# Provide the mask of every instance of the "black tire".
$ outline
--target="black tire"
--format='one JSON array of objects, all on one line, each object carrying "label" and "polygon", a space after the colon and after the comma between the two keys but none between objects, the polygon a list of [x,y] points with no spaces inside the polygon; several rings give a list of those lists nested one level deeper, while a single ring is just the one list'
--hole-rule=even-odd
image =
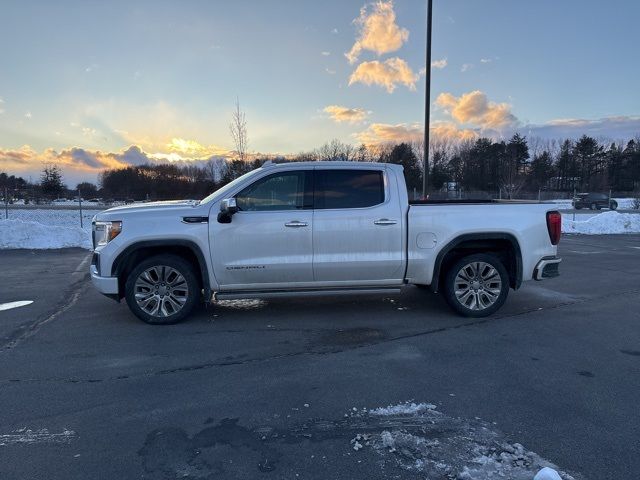
[{"label": "black tire", "polygon": [[610,203],[610,210],[617,210],[618,207],[618,203],[616,201],[612,200]]},{"label": "black tire", "polygon": [[[148,324],[161,325],[175,324],[185,319],[193,310],[200,301],[201,293],[201,287],[193,265],[181,257],[174,255],[157,255],[141,261],[128,275],[125,285],[125,297],[130,310],[139,318]],[[167,270],[176,272],[183,277],[184,282],[179,281],[181,287],[174,290],[179,293],[180,299],[185,298],[184,302],[179,310],[170,311],[177,302],[169,303],[170,292],[161,291],[167,295],[167,301],[162,295],[162,300],[158,300],[157,288],[140,284],[136,287],[136,282],[142,274],[153,267],[158,267],[163,277]],[[157,315],[145,311],[138,303],[136,299],[136,288],[140,291],[141,288],[149,288],[149,292],[141,292],[152,296],[164,310],[164,312],[159,310]],[[165,283],[160,283],[164,289]],[[150,291],[156,288],[155,293]]]},{"label": "black tire", "polygon": [[[506,269],[498,257],[494,255],[481,253],[467,256],[462,258],[453,264],[445,274],[442,294],[450,307],[462,316],[478,318],[491,315],[501,308],[505,302],[509,291],[509,277]],[[479,309],[471,308],[460,301],[456,295],[456,278],[458,274],[464,267],[474,263],[479,264],[486,264],[495,270],[499,276],[500,282],[499,292],[491,304],[485,307]],[[490,295],[476,290],[472,295],[476,295],[476,298],[480,298],[480,295],[484,295],[483,302]]]},{"label": "black tire", "polygon": [[596,203],[592,203],[590,206],[590,210],[595,210],[597,209],[597,205]]},{"label": "black tire", "polygon": [[577,210],[581,210],[582,208],[582,206],[576,205],[574,208]]}]

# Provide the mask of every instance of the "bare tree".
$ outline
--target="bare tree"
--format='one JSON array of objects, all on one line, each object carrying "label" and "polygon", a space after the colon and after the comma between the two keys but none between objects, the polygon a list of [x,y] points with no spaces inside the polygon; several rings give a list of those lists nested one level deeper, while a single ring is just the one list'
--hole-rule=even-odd
[{"label": "bare tree", "polygon": [[315,152],[318,160],[343,161],[353,161],[356,156],[356,150],[353,145],[344,143],[336,139],[334,139],[319,147]]},{"label": "bare tree", "polygon": [[229,126],[231,135],[235,146],[235,150],[238,160],[245,161],[247,154],[248,139],[246,118],[245,114],[240,107],[239,99],[236,98],[235,109],[232,115],[232,121]]}]

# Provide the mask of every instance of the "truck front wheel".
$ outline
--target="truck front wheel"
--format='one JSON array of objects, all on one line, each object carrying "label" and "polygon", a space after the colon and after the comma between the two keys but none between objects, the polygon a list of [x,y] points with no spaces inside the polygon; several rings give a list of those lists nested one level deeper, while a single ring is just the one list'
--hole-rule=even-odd
[{"label": "truck front wheel", "polygon": [[125,285],[125,297],[130,310],[139,318],[148,324],[174,324],[186,318],[193,310],[197,303],[200,296],[200,289],[199,282],[192,265],[181,257],[174,255],[158,255],[142,261],[128,275]]},{"label": "truck front wheel", "polygon": [[467,317],[486,317],[496,312],[505,302],[508,294],[509,286],[509,279],[507,271],[498,257],[490,254],[474,254],[462,258],[455,262],[445,274],[443,294],[448,304],[458,313]]}]

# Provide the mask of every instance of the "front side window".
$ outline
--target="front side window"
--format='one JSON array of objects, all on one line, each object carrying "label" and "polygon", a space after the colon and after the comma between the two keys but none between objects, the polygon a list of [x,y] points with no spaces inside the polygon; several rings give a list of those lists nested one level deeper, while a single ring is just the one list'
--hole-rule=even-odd
[{"label": "front side window", "polygon": [[236,199],[237,205],[241,211],[277,211],[303,209],[305,206],[305,181],[307,174],[303,171],[296,172],[284,172],[270,175],[259,180],[246,188],[236,195]]},{"label": "front side window", "polygon": [[315,171],[314,209],[333,209],[362,208],[369,207],[383,203],[385,198],[383,172],[378,170],[366,170],[356,169],[352,170],[343,169]]}]

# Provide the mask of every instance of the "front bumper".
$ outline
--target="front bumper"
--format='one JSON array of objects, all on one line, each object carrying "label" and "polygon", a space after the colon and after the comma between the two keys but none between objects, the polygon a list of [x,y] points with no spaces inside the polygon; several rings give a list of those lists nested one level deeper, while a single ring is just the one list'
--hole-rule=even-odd
[{"label": "front bumper", "polygon": [[119,293],[119,283],[117,277],[104,277],[100,276],[96,265],[91,265],[90,269],[91,279],[93,284],[97,290],[101,293],[105,295],[113,296],[113,295],[117,296]]},{"label": "front bumper", "polygon": [[534,270],[533,278],[538,281],[549,278],[553,278],[559,276],[559,264],[561,263],[562,259],[558,257],[545,257],[537,264]]}]

